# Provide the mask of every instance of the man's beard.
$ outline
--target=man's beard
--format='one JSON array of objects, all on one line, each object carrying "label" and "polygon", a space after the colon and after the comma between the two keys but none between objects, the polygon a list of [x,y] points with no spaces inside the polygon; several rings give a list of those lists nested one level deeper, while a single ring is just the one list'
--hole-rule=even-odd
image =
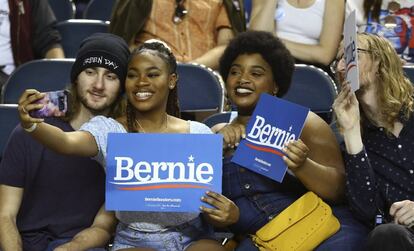
[{"label": "man's beard", "polygon": [[104,113],[108,110],[109,110],[110,106],[105,104],[104,104],[97,108],[93,107],[88,103],[87,98],[86,98],[78,93],[79,100],[82,105],[87,109],[88,109],[88,111],[94,115],[100,115]]}]

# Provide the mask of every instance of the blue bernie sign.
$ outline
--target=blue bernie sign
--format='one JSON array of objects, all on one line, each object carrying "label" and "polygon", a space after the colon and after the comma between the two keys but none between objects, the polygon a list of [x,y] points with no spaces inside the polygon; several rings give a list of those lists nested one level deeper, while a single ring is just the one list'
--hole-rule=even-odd
[{"label": "blue bernie sign", "polygon": [[279,182],[283,180],[287,167],[282,157],[285,155],[282,150],[285,142],[298,139],[300,135],[309,110],[309,109],[282,99],[277,98],[267,94],[262,94],[248,123],[246,129],[246,138],[241,141],[233,156],[232,161],[253,171],[270,178]]},{"label": "blue bernie sign", "polygon": [[112,133],[108,135],[106,190],[106,210],[129,211],[187,212],[198,212],[201,205],[211,207],[200,200],[207,190],[221,193],[222,181],[222,136],[211,134],[155,134],[133,133]]}]

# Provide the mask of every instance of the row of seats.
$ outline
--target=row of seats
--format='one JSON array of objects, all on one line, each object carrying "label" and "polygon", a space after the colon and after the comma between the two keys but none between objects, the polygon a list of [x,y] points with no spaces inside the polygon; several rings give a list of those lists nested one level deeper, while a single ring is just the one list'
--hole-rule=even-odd
[{"label": "row of seats", "polygon": [[[28,62],[20,66],[15,70],[6,83],[3,88],[0,103],[9,104],[16,104],[20,96],[25,89],[33,88],[42,91],[49,91],[65,89],[70,83],[70,74],[71,68],[75,60],[73,59],[41,59]],[[180,77],[179,82],[178,92],[180,108],[183,112],[194,112],[207,111],[222,112],[224,105],[223,81],[219,75],[210,69],[201,65],[191,64],[179,63],[177,69],[178,73]]]},{"label": "row of seats", "polygon": [[[90,19],[108,21],[110,20],[112,8],[116,0],[90,0],[85,9],[83,13],[83,18]],[[72,0],[49,0],[49,4],[55,15],[57,21],[59,22],[75,18],[76,7]]]},{"label": "row of seats", "polygon": [[84,19],[70,19],[57,23],[56,28],[59,32],[62,38],[61,43],[66,58],[75,58],[81,42],[86,38],[91,35],[98,32],[103,33],[108,33],[109,21],[94,20]]},{"label": "row of seats", "polygon": [[[75,59],[43,59],[29,62],[22,65],[17,68],[3,88],[0,100],[0,155],[12,128],[18,123],[17,116],[17,106],[18,98],[25,89],[34,88],[43,91],[49,91],[65,89],[70,82],[70,69]],[[178,72],[180,76],[179,83],[179,99],[180,107],[183,112],[195,112],[206,111],[215,112],[217,113],[204,121],[210,127],[217,123],[229,121],[230,113],[224,113],[225,101],[225,93],[223,81],[219,75],[213,71],[201,65],[179,63],[178,68]],[[332,105],[338,92],[337,88],[333,80],[325,72],[320,69],[310,65],[300,64],[296,64],[291,87],[287,93],[283,98],[290,101],[304,106],[309,108],[320,116],[329,124],[332,122]],[[405,73],[414,83],[414,66],[404,66]]]},{"label": "row of seats", "polygon": [[[18,122],[17,104],[20,96],[25,89],[34,88],[40,91],[51,91],[65,89],[70,82],[70,72],[74,59],[42,59],[28,62],[18,67],[10,77],[4,86],[2,92],[0,108],[0,158],[11,132]],[[223,82],[220,76],[212,70],[200,65],[179,63],[177,69],[178,73],[180,77],[178,91],[180,109],[184,112],[196,112],[209,111],[222,113],[224,105],[224,87]]]},{"label": "row of seats", "polygon": [[[34,88],[43,91],[49,91],[65,89],[70,82],[70,69],[75,59],[43,59],[29,62],[18,67],[3,87],[0,105],[0,130],[3,134],[0,137],[0,153],[1,153],[12,128],[18,123],[17,116],[10,116],[9,113],[13,111],[17,114],[17,108],[16,104],[20,95],[25,89]],[[179,83],[178,92],[180,109],[184,112],[193,112],[208,111],[222,114],[224,109],[225,104],[224,83],[220,76],[211,70],[201,65],[178,63]],[[313,111],[321,116],[329,123],[331,122],[332,114],[331,106],[337,94],[337,90],[335,85],[331,78],[322,70],[313,66],[301,64],[296,64],[291,87],[284,98],[292,102],[308,107]],[[229,120],[224,119],[219,122],[225,122]],[[206,123],[210,123],[207,119]]]}]

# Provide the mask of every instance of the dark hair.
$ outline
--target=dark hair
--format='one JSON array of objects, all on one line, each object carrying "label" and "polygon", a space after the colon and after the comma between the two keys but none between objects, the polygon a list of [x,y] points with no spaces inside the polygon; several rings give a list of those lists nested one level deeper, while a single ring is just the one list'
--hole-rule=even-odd
[{"label": "dark hair", "polygon": [[226,80],[232,64],[237,57],[242,54],[248,54],[259,53],[263,58],[271,67],[274,79],[279,89],[277,94],[278,98],[282,96],[286,93],[290,86],[294,68],[294,60],[289,51],[280,40],[272,35],[271,33],[262,31],[248,31],[239,34],[231,41],[220,59],[220,73],[225,81]]},{"label": "dark hair", "polygon": [[[178,80],[177,67],[177,62],[175,57],[171,50],[161,41],[153,40],[146,42],[139,47],[133,50],[130,56],[129,62],[135,56],[140,54],[145,51],[149,51],[153,52],[163,60],[167,65],[169,70],[169,74],[176,74]],[[174,89],[170,90],[167,101],[167,112],[168,114],[176,117],[180,117],[180,113],[178,101],[178,84],[176,84]],[[128,131],[132,132],[135,131],[133,124],[135,123],[135,114],[131,104],[128,100],[126,109],[127,115],[127,121]]]},{"label": "dark hair", "polygon": [[382,0],[364,0],[363,6],[364,10],[364,15],[366,19],[368,19],[370,14],[371,14],[371,19],[377,22],[379,21],[380,12],[381,10]]}]

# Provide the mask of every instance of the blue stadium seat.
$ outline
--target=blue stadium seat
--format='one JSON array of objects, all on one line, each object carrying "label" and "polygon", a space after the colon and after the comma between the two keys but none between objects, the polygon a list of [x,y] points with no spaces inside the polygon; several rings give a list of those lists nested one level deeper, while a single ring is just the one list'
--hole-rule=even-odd
[{"label": "blue stadium seat", "polygon": [[249,24],[251,15],[252,5],[252,0],[244,0],[244,7],[245,13],[246,23]]},{"label": "blue stadium seat", "polygon": [[231,112],[225,112],[221,113],[218,113],[211,115],[204,120],[203,123],[206,125],[211,128],[212,127],[217,124],[230,122],[231,114]]},{"label": "blue stadium seat", "polygon": [[111,17],[112,8],[113,8],[115,1],[116,0],[90,0],[84,11],[83,18],[87,19],[91,19],[109,21]]},{"label": "blue stadium seat", "polygon": [[2,92],[1,103],[12,104],[17,104],[19,98],[25,89],[33,88],[42,91],[49,91],[65,89],[65,88],[70,82],[70,72],[74,59],[42,59],[40,60],[33,60],[19,66],[11,75],[4,86]]},{"label": "blue stadium seat", "polygon": [[178,84],[178,91],[179,105],[182,112],[191,112],[212,111],[221,112],[223,111],[224,99],[223,82],[220,76],[207,67],[196,64],[191,64],[179,63],[177,69],[179,75]]},{"label": "blue stadium seat", "polygon": [[19,119],[17,109],[17,105],[15,104],[0,104],[0,161],[3,154],[4,149],[7,143],[9,137],[11,133],[15,127],[19,122]]},{"label": "blue stadium seat", "polygon": [[82,40],[91,35],[98,32],[104,33],[108,32],[109,22],[98,20],[73,19],[72,19],[61,22],[59,22],[56,26],[62,37],[62,45],[66,58],[75,58],[80,44]]},{"label": "blue stadium seat", "polygon": [[[333,114],[332,105],[337,94],[337,89],[335,84],[326,72],[314,66],[302,64],[297,64],[296,63],[291,85],[289,90],[282,98],[292,102],[309,108],[325,120],[329,124],[331,123]],[[231,114],[228,112],[226,113],[221,113],[213,114],[202,122],[211,127],[219,123],[229,122]]]},{"label": "blue stadium seat", "polygon": [[414,85],[414,65],[406,65],[408,66],[403,66],[404,71],[406,76],[410,79],[410,80]]},{"label": "blue stadium seat", "polygon": [[48,0],[49,4],[55,15],[57,21],[60,22],[66,20],[71,19],[75,17],[76,9],[75,5],[72,0]]},{"label": "blue stadium seat", "polygon": [[296,64],[290,89],[282,98],[298,104],[309,108],[325,120],[329,125],[332,120],[332,113],[333,115],[332,105],[337,94],[337,89],[335,83],[327,73],[320,69],[311,65],[301,64]]}]

